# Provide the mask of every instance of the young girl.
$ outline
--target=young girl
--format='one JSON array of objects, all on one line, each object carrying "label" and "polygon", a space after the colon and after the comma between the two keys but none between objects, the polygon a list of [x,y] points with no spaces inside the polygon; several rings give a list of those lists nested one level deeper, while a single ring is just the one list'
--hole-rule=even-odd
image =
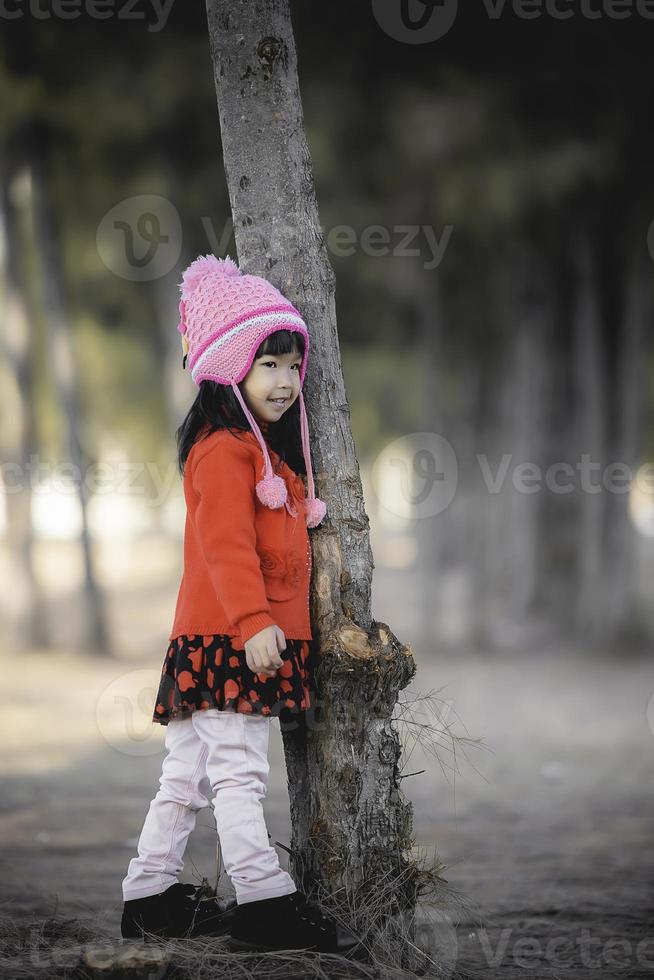
[{"label": "young girl", "polygon": [[[200,392],[176,436],[186,504],[183,574],[152,721],[167,726],[160,788],[150,805],[134,856],[122,884],[124,903],[121,931],[124,937],[140,937],[144,931],[166,936],[223,935],[231,929],[231,949],[314,949],[349,954],[357,944],[357,938],[306,900],[270,845],[262,805],[267,789],[270,718],[312,710],[316,707],[315,664],[309,605],[311,552],[307,529],[321,523],[327,508],[315,495],[303,390],[310,339],[302,316],[274,286],[261,277],[244,275],[230,258],[220,260],[209,254],[196,259],[183,274],[179,311],[184,359]],[[224,864],[236,892],[236,902],[200,898],[195,886],[178,882],[185,848],[199,811],[212,798]]]}]

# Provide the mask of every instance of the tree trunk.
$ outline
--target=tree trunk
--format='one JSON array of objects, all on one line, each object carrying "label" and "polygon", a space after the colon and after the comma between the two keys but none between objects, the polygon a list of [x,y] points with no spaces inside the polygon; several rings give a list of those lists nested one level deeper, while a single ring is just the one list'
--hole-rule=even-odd
[{"label": "tree trunk", "polygon": [[176,329],[175,313],[179,302],[179,287],[177,283],[178,277],[170,273],[155,280],[152,284],[152,313],[154,322],[153,353],[160,375],[165,381],[163,394],[164,408],[168,423],[168,431],[175,432],[181,423],[188,408],[189,397],[194,396],[194,387],[189,375],[180,369],[183,357],[182,346],[178,339],[180,335]]},{"label": "tree trunk", "polygon": [[[175,432],[182,422],[188,409],[189,399],[193,400],[196,389],[189,372],[181,370],[183,355],[180,333],[176,329],[178,314],[180,273],[177,268],[165,275],[155,278],[151,284],[151,296],[154,331],[153,355],[157,358],[157,368],[164,380],[162,395],[169,431]],[[175,160],[167,158],[166,147],[162,145],[160,149],[162,159],[166,160],[162,175],[165,182],[163,191],[172,202],[181,199],[182,183],[183,179]],[[161,521],[161,508],[157,508],[157,519]]]},{"label": "tree trunk", "polygon": [[[607,436],[603,403],[608,394],[603,383],[602,356],[599,325],[600,317],[599,289],[593,252],[588,230],[582,227],[578,234],[575,248],[578,289],[574,321],[576,390],[578,401],[577,419],[579,460],[587,456],[591,464],[604,463],[606,455]],[[597,637],[596,625],[601,603],[601,579],[602,541],[606,502],[596,468],[590,475],[590,487],[581,486],[576,495],[580,510],[577,544],[579,560],[576,619],[581,635]]]},{"label": "tree trunk", "polygon": [[382,878],[403,873],[406,884],[394,895],[400,908],[411,908],[415,891],[406,852],[411,843],[412,808],[400,790],[397,765],[401,747],[391,717],[398,694],[416,672],[411,648],[400,643],[388,626],[371,619],[372,558],[358,462],[355,453],[340,360],[335,310],[335,280],[320,229],[310,156],[305,137],[288,0],[207,0],[208,21],[222,136],[223,157],[234,222],[236,244],[242,269],[268,277],[301,310],[311,333],[311,353],[305,387],[315,465],[317,494],[327,503],[327,518],[311,534],[313,551],[312,622],[320,650],[318,676],[320,707],[317,718],[283,731],[292,815],[292,866],[300,886],[311,892],[320,885],[329,899],[342,886],[377,894]]},{"label": "tree trunk", "polygon": [[[33,328],[25,300],[25,283],[21,271],[21,260],[25,255],[25,239],[20,230],[19,186],[24,186],[26,174],[24,170],[17,173],[7,172],[2,173],[2,211],[4,270],[2,352],[7,374],[2,390],[2,460],[17,466],[16,474],[12,476],[10,464],[6,476],[7,541],[12,571],[11,598],[3,618],[6,634],[3,639],[7,649],[16,651],[47,647],[49,632],[47,628],[46,602],[34,565],[34,537],[31,518],[32,490],[30,475],[30,459],[37,454],[36,393],[32,352]],[[12,486],[22,488],[17,492],[9,491]]]},{"label": "tree trunk", "polygon": [[[437,270],[416,278],[416,314],[420,343],[420,358],[423,372],[422,383],[425,394],[425,422],[423,428],[444,437],[446,432],[444,414],[444,394],[446,374],[445,343],[445,326],[443,320],[442,286]],[[414,523],[414,538],[416,543],[419,599],[418,613],[419,636],[426,649],[431,649],[437,635],[441,631],[444,609],[443,594],[443,554],[449,513],[441,513]]]},{"label": "tree trunk", "polygon": [[[645,346],[646,286],[649,270],[645,265],[638,246],[629,256],[626,272],[624,309],[621,323],[619,357],[617,371],[619,398],[619,413],[617,424],[615,459],[627,465],[635,477],[643,455],[645,426],[644,412],[647,362]],[[610,578],[605,591],[605,608],[610,630],[620,642],[640,644],[646,639],[638,613],[636,572],[638,533],[629,515],[629,493],[612,493],[610,497],[610,511],[613,517],[607,529],[607,550],[604,567]]]},{"label": "tree trunk", "polygon": [[90,533],[87,520],[88,492],[85,478],[88,457],[83,448],[80,430],[80,413],[77,374],[71,337],[69,319],[65,310],[60,249],[51,194],[50,153],[50,137],[46,127],[35,124],[30,145],[30,169],[32,174],[35,244],[39,258],[43,283],[44,309],[46,320],[51,366],[57,399],[63,418],[67,435],[70,460],[80,478],[76,485],[82,519],[80,542],[82,548],[84,575],[81,638],[85,651],[104,656],[110,655],[110,645],[105,620],[102,598],[95,575]]},{"label": "tree trunk", "polygon": [[469,527],[465,542],[470,581],[470,605],[471,641],[478,650],[496,649],[502,642],[494,628],[497,615],[496,583],[497,573],[497,555],[495,549],[501,527],[500,494],[490,491],[488,483],[501,477],[502,457],[507,451],[498,394],[506,378],[505,360],[508,343],[503,325],[505,313],[494,292],[496,281],[500,274],[500,257],[490,264],[479,248],[471,242],[467,259],[468,281],[476,283],[475,290],[463,290],[459,315],[466,318],[461,321],[479,324],[474,337],[476,372],[473,382],[474,399],[471,422],[473,433],[468,463],[469,473],[462,476],[462,485],[469,487],[468,519]]},{"label": "tree trunk", "polygon": [[577,406],[576,397],[576,362],[574,354],[574,323],[577,281],[575,268],[570,259],[566,217],[557,215],[553,223],[553,231],[547,226],[548,246],[543,249],[542,263],[551,270],[551,291],[545,303],[552,313],[548,318],[544,347],[546,387],[541,435],[545,468],[556,467],[550,474],[554,484],[542,494],[537,561],[537,611],[549,620],[549,643],[556,644],[568,642],[575,630],[575,598],[578,582],[578,478],[575,464],[579,457],[579,440],[575,427]]},{"label": "tree trunk", "polygon": [[[549,617],[538,622],[534,613],[538,597],[538,564],[539,534],[545,497],[550,491],[545,482],[544,410],[547,368],[547,352],[545,343],[551,315],[548,297],[551,293],[545,253],[536,243],[535,236],[520,234],[509,246],[506,260],[501,269],[500,310],[507,323],[506,352],[506,372],[498,397],[502,405],[500,430],[502,451],[511,454],[511,464],[504,487],[499,497],[501,516],[492,550],[497,556],[497,577],[499,584],[497,615],[505,648],[523,649],[543,639],[542,631]],[[540,469],[521,469],[526,465]]]},{"label": "tree trunk", "polygon": [[[593,248],[590,232],[580,234],[577,252],[580,272],[577,318],[577,374],[581,405],[582,450],[601,466],[591,476],[594,492],[581,491],[579,624],[585,637],[608,646],[640,639],[632,631],[636,610],[634,573],[636,532],[629,517],[628,468],[634,476],[638,464],[642,429],[640,407],[644,387],[639,368],[642,350],[644,306],[641,268],[635,249],[623,265],[622,252],[624,247],[616,229],[609,243],[600,248]],[[614,280],[621,286],[617,293],[610,292]]]},{"label": "tree trunk", "polygon": [[630,482],[626,477],[629,471],[635,477],[642,445],[641,406],[645,389],[640,368],[643,350],[644,283],[647,272],[643,271],[639,242],[626,249],[621,236],[611,235],[603,244],[601,280],[609,285],[615,280],[620,286],[617,297],[606,296],[602,320],[603,373],[606,396],[602,405],[607,435],[606,457],[602,464],[608,467],[606,485],[603,494],[606,498],[600,571],[601,592],[598,597],[597,634],[621,645],[642,639],[634,629],[636,608],[635,595],[635,548],[637,532],[629,516]]}]

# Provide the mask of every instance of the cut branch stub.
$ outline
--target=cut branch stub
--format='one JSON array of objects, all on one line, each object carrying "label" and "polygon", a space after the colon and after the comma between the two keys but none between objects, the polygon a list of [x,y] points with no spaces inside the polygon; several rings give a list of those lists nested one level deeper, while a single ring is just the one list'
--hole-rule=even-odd
[{"label": "cut branch stub", "polygon": [[374,716],[386,717],[392,713],[399,692],[410,682],[417,669],[411,647],[401,643],[387,624],[373,621],[371,630],[367,631],[342,617],[336,630],[323,636],[320,659],[317,670],[317,682],[320,693],[319,703],[324,713],[336,702],[349,702],[352,712],[358,709],[361,719],[368,720]]}]

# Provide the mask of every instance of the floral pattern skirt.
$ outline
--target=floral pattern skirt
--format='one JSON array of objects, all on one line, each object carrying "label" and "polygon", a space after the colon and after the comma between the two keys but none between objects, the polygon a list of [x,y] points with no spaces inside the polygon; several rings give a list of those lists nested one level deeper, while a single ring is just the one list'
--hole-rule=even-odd
[{"label": "floral pattern skirt", "polygon": [[317,704],[317,691],[315,683],[315,662],[316,640],[286,639],[286,650],[279,652],[283,663],[274,676],[253,673],[247,665],[245,651],[232,649],[230,637],[225,634],[182,635],[171,640],[165,658],[152,721],[164,725],[173,719],[187,717],[195,710],[214,708],[223,710],[276,716],[285,719],[299,712],[315,708]]}]

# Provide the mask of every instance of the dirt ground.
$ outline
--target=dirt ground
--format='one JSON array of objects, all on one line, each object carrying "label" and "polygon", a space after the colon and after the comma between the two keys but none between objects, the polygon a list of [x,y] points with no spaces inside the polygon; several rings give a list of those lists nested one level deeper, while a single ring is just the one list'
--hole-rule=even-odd
[{"label": "dirt ground", "polygon": [[[401,786],[414,805],[414,832],[419,851],[436,852],[448,866],[444,876],[475,908],[460,920],[446,913],[421,932],[421,939],[443,964],[445,974],[481,977],[641,978],[654,974],[654,816],[654,673],[651,660],[611,658],[543,650],[538,655],[446,654],[413,645],[419,672],[401,697],[405,702],[438,691],[441,718],[455,735],[483,739],[483,746],[458,744],[455,757],[445,736],[437,759],[414,744],[415,725],[400,725],[406,745],[403,773],[409,774]],[[111,662],[94,661],[65,652],[4,657],[12,679],[5,691],[0,818],[0,909],[17,917],[95,914],[119,936],[121,884],[161,769],[164,730],[149,722],[153,694],[163,655],[148,649]],[[280,730],[273,721],[266,815],[273,840],[289,843],[288,804]],[[215,875],[215,830],[210,809],[201,812],[189,845],[182,881]],[[425,701],[413,705],[414,722],[424,721]]]}]

